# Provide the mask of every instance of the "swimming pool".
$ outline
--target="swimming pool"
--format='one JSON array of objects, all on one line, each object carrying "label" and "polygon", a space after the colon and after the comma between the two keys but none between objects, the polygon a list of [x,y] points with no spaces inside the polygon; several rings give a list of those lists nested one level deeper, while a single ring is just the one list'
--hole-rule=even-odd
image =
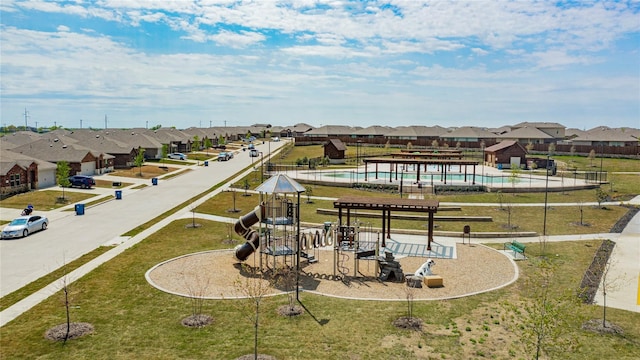
[{"label": "swimming pool", "polygon": [[[413,172],[405,173],[400,173],[384,171],[378,171],[376,180],[376,172],[370,171],[366,175],[367,181],[381,180],[387,182],[397,182],[401,181],[412,182],[417,182],[416,179],[417,174]],[[351,182],[360,182],[365,181],[365,172],[345,171],[336,170],[332,171],[323,172],[322,176],[341,180],[347,180]],[[497,184],[505,184],[510,183],[510,175],[494,176],[475,174],[475,184],[484,184],[488,185]],[[445,183],[445,177],[440,173],[420,173],[420,182],[424,184],[436,184]],[[447,172],[446,177],[446,183],[465,183],[465,174]],[[466,177],[466,183],[472,184],[473,180],[473,174],[467,172]],[[529,179],[519,175],[519,182],[525,181],[529,181]]]}]

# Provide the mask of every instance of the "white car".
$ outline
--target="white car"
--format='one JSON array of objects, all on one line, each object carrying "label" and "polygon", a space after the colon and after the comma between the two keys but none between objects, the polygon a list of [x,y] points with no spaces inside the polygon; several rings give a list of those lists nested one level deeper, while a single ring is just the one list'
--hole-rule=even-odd
[{"label": "white car", "polygon": [[21,216],[16,218],[3,229],[1,236],[2,239],[7,239],[23,237],[27,237],[31,233],[36,232],[42,230],[46,230],[49,221],[46,217],[37,215],[31,215],[27,216]]},{"label": "white car", "polygon": [[184,160],[188,157],[185,154],[181,153],[171,153],[166,156],[170,159],[182,160]]},{"label": "white car", "polygon": [[280,140],[280,138],[278,137],[273,137],[272,140],[274,142],[279,142]]}]

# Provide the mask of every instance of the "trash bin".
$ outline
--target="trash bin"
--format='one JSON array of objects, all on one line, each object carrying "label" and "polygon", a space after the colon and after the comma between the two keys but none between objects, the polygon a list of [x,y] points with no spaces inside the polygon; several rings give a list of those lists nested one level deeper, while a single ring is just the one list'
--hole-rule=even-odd
[{"label": "trash bin", "polygon": [[116,190],[115,193],[115,199],[117,200],[121,200],[122,198],[122,190]]},{"label": "trash bin", "polygon": [[204,166],[207,167],[209,164],[208,160],[205,160],[204,162]]},{"label": "trash bin", "polygon": [[156,177],[152,178],[152,185],[158,185],[158,178],[154,178]]},{"label": "trash bin", "polygon": [[498,170],[502,170],[502,164],[497,164],[497,168]]},{"label": "trash bin", "polygon": [[77,204],[76,203],[75,208],[76,215],[84,215],[85,209],[85,204]]}]

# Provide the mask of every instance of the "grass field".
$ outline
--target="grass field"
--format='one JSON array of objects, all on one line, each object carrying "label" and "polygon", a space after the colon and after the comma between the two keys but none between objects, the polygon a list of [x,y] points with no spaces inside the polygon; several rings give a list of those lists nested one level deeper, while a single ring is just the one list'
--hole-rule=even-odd
[{"label": "grass field", "polygon": [[[85,192],[64,191],[64,200],[62,200],[63,194],[63,190],[47,190],[43,191],[35,191],[26,193],[18,194],[0,201],[0,207],[14,208],[19,209],[24,209],[27,204],[32,204],[36,211],[49,210],[56,209],[71,204],[89,199],[95,196],[89,189]],[[20,212],[18,211],[15,216],[18,216]]]},{"label": "grass field", "polygon": [[[640,314],[607,308],[607,319],[623,328],[625,333],[621,335],[594,334],[579,328],[585,320],[602,317],[602,307],[575,303],[568,305],[563,296],[568,292],[574,294],[602,239],[588,241],[549,243],[546,253],[542,255],[538,243],[527,244],[529,260],[517,262],[521,276],[515,284],[499,290],[474,296],[444,301],[415,302],[412,316],[420,317],[425,323],[421,332],[400,330],[393,326],[392,321],[407,314],[407,302],[376,302],[329,298],[302,292],[301,300],[308,311],[297,319],[278,316],[275,309],[287,303],[286,296],[265,298],[261,305],[258,351],[282,359],[518,359],[533,358],[525,340],[529,332],[527,305],[538,304],[539,298],[533,290],[542,287],[537,264],[540,254],[553,264],[553,285],[550,289],[550,303],[557,312],[559,336],[550,341],[558,345],[545,346],[545,359],[640,359]],[[205,300],[203,310],[214,318],[214,323],[201,329],[189,329],[180,324],[181,319],[192,314],[192,303],[187,299],[158,291],[147,283],[144,277],[146,271],[160,262],[189,253],[230,247],[226,241],[229,236],[239,239],[229,225],[197,219],[201,227],[189,229],[190,219],[175,221],[71,285],[71,321],[90,322],[96,329],[94,334],[63,344],[46,341],[42,335],[49,328],[65,322],[62,292],[56,294],[0,329],[0,359],[231,359],[253,352],[253,328],[247,317],[252,313],[240,310],[240,300]],[[547,226],[549,234],[605,233],[626,210],[616,205],[604,209],[585,207],[583,220],[591,226],[578,226],[580,212],[578,207],[559,207],[548,209]],[[225,192],[204,203],[196,211],[236,218],[252,210],[260,202],[259,195],[244,196],[241,190],[235,193]],[[485,215],[493,218],[491,223],[471,223],[472,231],[503,231],[509,213],[496,207],[463,207],[460,212],[446,212],[446,215]],[[542,207],[529,206],[512,209],[511,219],[519,231],[541,231]],[[316,214],[316,208],[333,208],[331,201],[315,199],[309,205],[303,193],[301,200],[301,219],[306,222],[321,223],[335,218]],[[399,195],[329,187],[313,186],[313,195],[335,197],[358,194],[365,196],[395,196]],[[618,195],[640,193],[636,175],[615,175],[613,187]],[[0,308],[4,308],[57,277],[58,272],[1,299]],[[549,202],[596,201],[592,191],[550,195]],[[494,194],[482,194],[473,199],[465,196],[438,196],[439,201],[498,202]],[[504,195],[514,202],[540,202],[538,194]],[[393,220],[391,226],[424,229],[422,222]],[[68,271],[109,249],[101,248],[66,267]],[[465,223],[443,223],[436,230],[459,231]],[[250,187],[257,186],[258,173],[247,176]],[[42,206],[58,195],[54,192],[41,201]],[[374,227],[380,219],[371,219]],[[149,225],[143,224],[131,234]],[[611,164],[621,168],[627,165]]]},{"label": "grass field", "polygon": [[[96,333],[62,345],[45,340],[42,333],[48,328],[65,322],[61,293],[56,294],[0,330],[0,344],[3,359],[89,359],[230,359],[253,352],[253,327],[238,307],[239,300],[207,300],[203,310],[214,318],[214,324],[200,329],[187,329],[180,324],[181,319],[191,314],[191,305],[187,299],[160,292],[145,282],[144,273],[159,262],[188,253],[228,247],[222,243],[227,225],[200,220],[201,227],[194,229],[186,227],[190,219],[176,221],[70,286],[72,303],[70,320],[93,323]],[[513,286],[481,295],[452,300],[414,303],[414,315],[426,321],[423,332],[404,331],[394,328],[392,321],[406,315],[406,302],[380,302],[337,299],[302,293],[301,300],[307,309],[306,314],[297,318],[284,318],[276,314],[276,308],[288,302],[284,296],[263,299],[258,350],[282,359],[393,359],[531,358],[521,340],[525,331],[519,327],[525,315],[511,309],[523,301],[533,301],[523,284],[536,273],[532,261],[517,262],[524,277]],[[571,350],[552,347],[548,350],[549,358],[577,359],[634,358],[640,356],[640,314],[608,309],[607,318],[625,329],[625,335],[597,335],[581,330],[580,325],[585,319],[601,316],[601,307],[576,304],[572,311],[560,314],[566,321],[562,329],[562,339],[571,339],[575,345]],[[559,298],[563,291],[577,287],[599,241],[586,241],[548,244],[556,267],[552,297]],[[539,254],[533,243],[527,250],[531,258]]]}]

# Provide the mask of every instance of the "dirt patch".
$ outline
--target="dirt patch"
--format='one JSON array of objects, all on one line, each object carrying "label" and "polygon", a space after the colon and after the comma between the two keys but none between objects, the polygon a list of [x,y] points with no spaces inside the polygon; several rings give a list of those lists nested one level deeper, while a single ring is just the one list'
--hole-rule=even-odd
[{"label": "dirt patch", "polygon": [[148,179],[169,173],[177,170],[177,168],[167,167],[163,167],[152,165],[145,165],[141,167],[143,168],[134,167],[127,169],[120,169],[116,171],[108,174],[114,176],[136,178],[141,178]]},{"label": "dirt patch", "polygon": [[195,314],[197,315],[192,315],[185,318],[181,321],[182,325],[186,327],[195,328],[201,328],[206,326],[212,323],[213,322],[213,318],[211,316],[203,314]]},{"label": "dirt patch", "polygon": [[293,317],[301,315],[304,313],[304,308],[300,306],[296,305],[292,306],[288,305],[284,305],[279,307],[278,306],[277,312],[279,315],[287,317]]},{"label": "dirt patch", "polygon": [[616,222],[617,223],[611,228],[610,233],[621,233],[628,224],[631,219],[640,211],[640,207],[633,206],[629,206],[629,210]]},{"label": "dirt patch", "polygon": [[592,262],[583,276],[580,287],[581,291],[579,296],[583,301],[584,303],[589,304],[593,303],[596,294],[598,290],[601,279],[612,252],[615,246],[615,242],[608,240],[604,240],[599,248],[594,255]]},{"label": "dirt patch", "polygon": [[623,329],[619,326],[615,324],[608,321],[603,322],[602,319],[592,319],[582,324],[582,329],[593,332],[601,334],[614,334],[621,335],[624,333]]},{"label": "dirt patch", "polygon": [[88,323],[80,322],[74,322],[69,324],[68,335],[67,334],[67,324],[61,324],[47,330],[45,333],[44,337],[49,340],[56,341],[62,341],[75,339],[92,333],[94,332],[94,328],[92,324]]}]

